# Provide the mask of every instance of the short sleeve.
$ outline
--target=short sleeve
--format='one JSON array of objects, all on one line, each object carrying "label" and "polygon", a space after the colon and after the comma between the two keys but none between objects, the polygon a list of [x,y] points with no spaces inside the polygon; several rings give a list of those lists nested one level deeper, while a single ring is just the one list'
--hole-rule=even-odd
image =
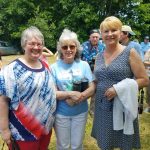
[{"label": "short sleeve", "polygon": [[55,84],[56,87],[56,77],[55,79],[56,75],[55,66],[57,64],[53,64],[49,67],[51,68],[51,72],[53,80]]},{"label": "short sleeve", "polygon": [[10,109],[17,109],[19,104],[20,97],[18,91],[19,93],[17,83],[14,73],[12,65],[9,65],[1,69],[0,74],[0,93],[1,95],[5,95],[6,97],[10,98]]}]

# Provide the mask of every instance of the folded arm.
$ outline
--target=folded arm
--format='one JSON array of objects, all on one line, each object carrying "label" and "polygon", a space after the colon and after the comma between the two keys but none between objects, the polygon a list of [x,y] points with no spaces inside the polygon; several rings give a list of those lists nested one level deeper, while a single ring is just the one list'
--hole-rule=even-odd
[{"label": "folded arm", "polygon": [[66,100],[68,104],[73,105],[73,103],[79,103],[84,100],[88,98],[94,94],[95,92],[95,83],[93,82],[92,81],[89,85],[89,86],[86,90],[82,92],[74,91],[58,91],[56,92],[56,96],[58,100]]}]

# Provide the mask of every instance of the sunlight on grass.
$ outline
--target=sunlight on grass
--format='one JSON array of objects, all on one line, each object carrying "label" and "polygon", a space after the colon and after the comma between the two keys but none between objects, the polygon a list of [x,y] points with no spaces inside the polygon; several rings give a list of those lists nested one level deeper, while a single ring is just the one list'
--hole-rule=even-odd
[{"label": "sunlight on grass", "polygon": [[[141,150],[149,150],[150,148],[150,114],[146,114],[144,113],[141,115],[139,115],[140,134],[141,138],[141,146],[142,146]],[[99,148],[98,148],[95,140],[90,136],[91,132],[92,124],[92,118],[89,116],[88,115],[88,119],[86,127],[84,143],[84,150],[99,150]],[[13,60],[21,56],[19,55],[14,55],[10,56],[3,56],[2,58],[4,66],[5,65],[9,63]],[[49,150],[56,150],[56,144],[55,133],[53,129],[53,132],[51,140],[49,147]],[[55,60],[55,58],[53,57],[49,57],[48,60],[51,65]],[[1,149],[3,142],[0,137],[0,149]],[[8,150],[6,145],[5,148],[2,150]]]}]

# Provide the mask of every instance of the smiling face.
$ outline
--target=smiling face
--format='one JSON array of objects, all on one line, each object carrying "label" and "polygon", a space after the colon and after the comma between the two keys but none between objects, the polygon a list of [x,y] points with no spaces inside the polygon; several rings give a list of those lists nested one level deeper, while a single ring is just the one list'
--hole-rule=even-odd
[{"label": "smiling face", "polygon": [[111,29],[104,29],[102,32],[102,38],[106,45],[117,44],[119,42],[120,38],[121,31],[119,29],[115,28],[114,29],[110,28]]},{"label": "smiling face", "polygon": [[61,49],[62,57],[64,61],[64,62],[68,63],[72,63],[74,61],[77,50],[75,42],[74,42],[71,40],[66,40],[62,42],[61,45]]},{"label": "smiling face", "polygon": [[33,37],[27,41],[26,42],[24,47],[25,55],[28,59],[34,60],[38,60],[41,55],[43,50],[42,51],[43,47],[43,44],[41,40],[37,38]]},{"label": "smiling face", "polygon": [[113,16],[109,17],[108,17],[101,23],[100,28],[102,36],[102,38],[104,42],[106,45],[106,46],[119,43],[121,32],[122,23],[121,22],[119,19]]}]

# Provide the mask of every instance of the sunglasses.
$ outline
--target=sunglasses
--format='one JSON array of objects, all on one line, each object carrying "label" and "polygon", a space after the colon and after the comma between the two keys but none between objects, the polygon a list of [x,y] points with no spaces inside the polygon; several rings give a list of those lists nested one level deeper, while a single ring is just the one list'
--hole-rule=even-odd
[{"label": "sunglasses", "polygon": [[68,48],[71,50],[73,50],[77,47],[74,45],[65,45],[61,47],[63,50],[68,50]]}]

